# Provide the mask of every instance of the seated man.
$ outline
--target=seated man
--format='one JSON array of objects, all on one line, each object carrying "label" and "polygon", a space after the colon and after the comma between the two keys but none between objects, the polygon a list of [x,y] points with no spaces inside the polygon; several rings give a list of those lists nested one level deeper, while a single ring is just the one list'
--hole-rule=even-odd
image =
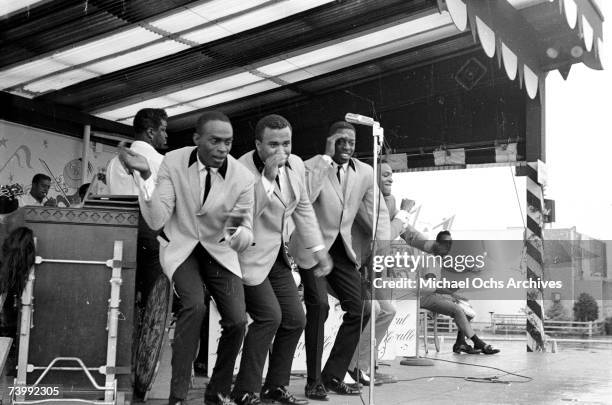
[{"label": "seated man", "polygon": [[49,191],[51,183],[51,178],[45,174],[39,173],[33,177],[30,192],[19,197],[19,207],[30,206],[57,206],[57,202],[53,197],[49,198],[47,195]]},{"label": "seated man", "polygon": [[[456,289],[439,288],[433,290],[422,288],[421,292],[420,307],[436,313],[444,314],[453,318],[459,330],[457,336],[456,342],[453,346],[453,352],[458,353],[464,352],[471,354],[476,354],[481,352],[485,354],[498,354],[500,350],[494,348],[480,339],[475,333],[470,324],[470,320],[466,315],[464,309],[460,306],[459,301],[468,301],[456,293]],[[450,245],[451,241],[451,236],[449,231],[442,231],[437,236],[436,240],[440,246]],[[439,278],[441,274],[427,273],[424,278]],[[474,344],[473,348],[465,340],[467,336]],[[434,254],[438,254],[435,249],[434,247]],[[444,249],[447,251],[451,249]]]}]

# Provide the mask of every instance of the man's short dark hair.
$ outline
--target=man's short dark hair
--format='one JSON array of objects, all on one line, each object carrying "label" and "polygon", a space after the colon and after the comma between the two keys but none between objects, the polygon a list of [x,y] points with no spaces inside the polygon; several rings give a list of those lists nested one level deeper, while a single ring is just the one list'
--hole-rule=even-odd
[{"label": "man's short dark hair", "polygon": [[34,176],[32,179],[32,184],[40,184],[41,181],[45,180],[50,181],[51,179],[50,177],[44,174],[40,173],[39,173],[35,175]]},{"label": "man's short dark hair", "polygon": [[82,201],[90,185],[90,183],[85,183],[79,187],[78,192],[80,198]]},{"label": "man's short dark hair", "polygon": [[443,236],[450,237],[451,237],[451,233],[447,230],[443,230],[438,233],[436,237],[436,241],[440,243],[443,242],[450,242],[447,240],[443,239]]},{"label": "man's short dark hair", "polygon": [[162,120],[167,121],[168,117],[164,109],[150,108],[145,108],[138,111],[134,118],[133,123],[134,130],[136,134],[140,134],[144,132],[150,128],[156,130],[161,126]]},{"label": "man's short dark hair", "polygon": [[328,137],[333,135],[340,130],[344,129],[348,129],[351,130],[356,133],[356,129],[355,128],[352,124],[345,121],[337,121],[332,124],[329,129]]},{"label": "man's short dark hair", "polygon": [[291,132],[292,130],[291,125],[287,119],[280,115],[275,114],[271,114],[264,117],[259,120],[256,125],[255,130],[255,138],[261,142],[265,128],[276,129],[282,129],[288,127]]},{"label": "man's short dark hair", "polygon": [[202,113],[198,119],[196,125],[196,132],[201,128],[207,123],[211,121],[220,121],[225,122],[231,124],[229,117],[223,113],[219,111],[207,111]]}]

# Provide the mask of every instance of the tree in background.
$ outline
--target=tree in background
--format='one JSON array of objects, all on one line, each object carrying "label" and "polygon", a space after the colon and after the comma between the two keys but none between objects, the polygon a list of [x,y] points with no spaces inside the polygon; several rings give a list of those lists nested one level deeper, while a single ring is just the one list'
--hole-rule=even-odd
[{"label": "tree in background", "polygon": [[582,322],[598,320],[598,306],[596,300],[590,295],[586,293],[581,293],[579,297],[577,303],[576,301],[573,308],[574,314],[574,320]]},{"label": "tree in background", "polygon": [[558,321],[570,321],[571,317],[567,308],[563,306],[562,301],[557,301],[546,311],[546,315],[548,319]]}]

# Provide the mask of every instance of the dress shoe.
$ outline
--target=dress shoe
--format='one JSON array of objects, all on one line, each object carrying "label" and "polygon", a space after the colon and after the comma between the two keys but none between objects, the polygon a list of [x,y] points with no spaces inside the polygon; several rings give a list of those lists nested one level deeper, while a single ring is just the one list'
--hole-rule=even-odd
[{"label": "dress shoe", "polygon": [[483,354],[489,355],[496,354],[500,352],[500,350],[498,349],[493,348],[491,345],[487,344],[485,346],[481,348]]},{"label": "dress shoe", "polygon": [[336,378],[332,378],[332,379],[324,383],[325,389],[329,391],[332,391],[340,395],[359,395],[360,391],[356,388],[350,387],[343,382]]},{"label": "dress shoe", "polygon": [[459,354],[463,352],[469,354],[480,354],[482,350],[473,348],[472,346],[465,343],[459,344],[455,343],[453,346],[453,352],[457,354]]},{"label": "dress shoe", "polygon": [[212,395],[205,395],[204,402],[205,405],[235,405],[237,404],[233,401],[232,401],[230,397],[220,394],[216,394]]},{"label": "dress shoe", "polygon": [[261,403],[260,399],[258,398],[256,394],[250,392],[246,392],[234,397],[234,401],[236,405],[260,405]]},{"label": "dress shoe", "polygon": [[375,381],[380,381],[382,384],[397,383],[398,381],[396,377],[392,375],[383,373],[375,372]]},{"label": "dress shoe", "polygon": [[[347,371],[351,378],[360,384],[365,386],[369,386],[371,381],[370,376],[369,376],[362,370],[356,368],[352,370]],[[375,387],[376,386],[382,385],[382,382],[375,378],[374,383]]]},{"label": "dress shoe", "polygon": [[285,386],[279,386],[275,388],[267,387],[263,387],[260,397],[263,403],[276,403],[294,405],[304,405],[308,404],[308,401],[304,399],[298,399],[288,392]]},{"label": "dress shoe", "polygon": [[319,383],[314,383],[312,384],[307,384],[305,387],[305,396],[310,399],[322,401],[327,401],[328,399],[327,392],[323,384]]},{"label": "dress shoe", "polygon": [[182,405],[183,401],[183,400],[170,396],[168,404],[171,405]]}]

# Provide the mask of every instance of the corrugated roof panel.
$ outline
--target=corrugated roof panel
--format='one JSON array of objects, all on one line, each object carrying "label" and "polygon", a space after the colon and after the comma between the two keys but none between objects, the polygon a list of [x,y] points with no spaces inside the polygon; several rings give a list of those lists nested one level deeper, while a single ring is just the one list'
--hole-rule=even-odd
[{"label": "corrugated roof panel", "polygon": [[[80,64],[143,44],[159,38],[160,36],[142,28],[138,27],[108,37],[45,57],[20,65],[0,71],[0,85],[4,89],[28,82],[71,67]],[[79,75],[61,73],[61,78],[55,81],[54,86],[64,83],[63,87],[77,82]],[[34,88],[41,88],[45,86],[34,86]],[[51,83],[45,78],[44,83]],[[90,78],[95,76],[83,75]],[[51,87],[57,89],[62,87]]]},{"label": "corrugated roof panel", "polygon": [[267,2],[269,0],[212,0],[196,6],[188,6],[186,10],[157,20],[151,21],[150,24],[165,31],[175,33],[209,22],[237,13],[244,11]]},{"label": "corrugated roof panel", "polygon": [[[399,24],[395,23],[382,29],[370,31],[365,34],[326,46],[288,58],[285,62],[275,62],[255,69],[267,75],[273,76],[298,70],[305,69],[307,73],[281,79],[302,80],[310,76],[323,74],[355,64],[376,57],[403,50],[408,47],[420,45],[424,41],[436,40],[458,33],[447,13],[440,14],[435,13],[418,18],[412,18]],[[167,92],[166,95],[182,102],[190,102],[199,98],[198,96],[216,93],[251,83],[258,78],[247,73],[236,74],[213,82],[209,82],[176,92]],[[425,31],[431,31],[432,34],[410,40],[399,41],[394,43],[399,38],[410,37]],[[442,26],[448,26],[447,30],[438,32],[433,29]],[[222,103],[231,100],[224,97]],[[318,65],[315,71],[310,67]]]},{"label": "corrugated roof panel", "polygon": [[60,49],[64,49],[73,44],[78,44],[85,40],[94,40],[101,35],[111,35],[118,29],[127,28],[132,24],[151,17],[162,14],[188,3],[194,0],[106,0],[86,1],[64,0],[53,0],[37,5],[26,12],[14,14],[2,22],[2,35],[0,35],[0,46],[3,50],[0,66],[9,66],[17,62],[22,61]]},{"label": "corrugated roof panel", "polygon": [[[197,110],[197,107],[190,104],[178,104],[178,105],[159,107],[164,109],[169,117],[175,116]],[[128,117],[116,121],[127,125],[133,125],[133,121],[136,111],[134,111],[134,114]]]},{"label": "corrugated roof panel", "polygon": [[188,112],[193,111],[197,109],[198,108],[190,104],[178,104],[180,105],[176,105],[165,107],[164,108],[166,112],[169,116],[174,116],[182,114]]},{"label": "corrugated roof panel", "polygon": [[[35,83],[26,83],[26,90],[36,89],[36,93],[44,93],[46,88],[49,91],[72,85],[79,82],[81,78],[89,79],[97,76],[93,73],[105,74],[164,57],[188,49],[189,45],[172,41],[155,44],[109,59],[109,56],[139,47],[163,37],[142,27],[135,27],[128,30],[65,50],[43,59],[53,59],[61,62],[70,67],[78,65],[86,70],[79,73],[60,72],[57,78],[45,77]],[[295,0],[270,3],[263,0],[238,1],[214,0],[150,23],[151,25],[167,30],[184,31],[180,26],[177,18],[186,15],[197,16],[187,24],[197,24],[209,20],[219,20],[219,23],[194,32],[185,36],[188,40],[196,42],[211,41],[267,23],[330,1],[331,0]],[[105,59],[88,66],[87,61],[94,60]],[[237,17],[223,20],[227,15],[239,14]],[[48,75],[54,71],[46,70],[39,77]],[[57,72],[66,68],[62,66],[57,66]],[[11,82],[11,87],[23,83]],[[30,80],[37,78],[29,76]]]},{"label": "corrugated roof panel", "polygon": [[111,73],[95,80],[67,88],[43,97],[47,101],[74,105],[89,111],[94,111],[120,102],[143,93],[154,93],[163,88],[173,91],[181,90],[181,83],[195,83],[242,66],[246,68],[250,65],[271,57],[338,38],[342,35],[349,35],[413,15],[417,12],[435,9],[435,0],[416,0],[409,2],[401,0],[379,0],[375,2],[333,2],[305,13],[299,16],[295,16],[249,31],[248,35],[238,35],[207,45],[190,49],[183,52],[117,72]]},{"label": "corrugated roof panel", "polygon": [[[268,75],[274,76],[286,73],[302,68],[307,68],[311,75],[328,73],[330,68],[314,72],[308,67],[321,63],[333,62],[338,59],[353,54],[359,54],[356,58],[346,59],[344,63],[335,63],[335,69],[344,67],[367,60],[367,58],[384,56],[386,54],[400,51],[411,45],[413,41],[404,41],[403,43],[381,49],[382,45],[404,38],[416,35],[430,30],[434,30],[442,26],[451,26],[449,32],[444,32],[445,36],[453,35],[459,32],[453,27],[449,14],[445,12],[441,14],[434,14],[420,18],[393,24],[394,25],[327,46],[323,44],[320,48],[287,58],[286,60],[259,67],[258,70]],[[383,52],[366,53],[367,50],[377,48]]]},{"label": "corrugated roof panel", "polygon": [[51,73],[69,67],[65,64],[51,59],[45,59],[41,60],[38,60],[14,67],[0,72],[0,88],[8,88],[34,79],[43,75]]},{"label": "corrugated roof panel", "polygon": [[128,106],[113,110],[96,114],[97,115],[103,118],[120,121],[130,117],[133,117],[137,111],[143,108],[165,108],[169,106],[180,104],[178,100],[168,97],[159,97],[154,99],[145,100]]},{"label": "corrugated roof panel", "polygon": [[[229,2],[226,7],[210,13],[205,13],[198,11],[199,14],[212,21],[215,16],[215,12],[224,14],[219,16],[214,26],[206,26],[201,29],[181,35],[185,39],[202,44],[207,42],[211,42],[225,37],[252,29],[322,5],[330,2],[333,0],[289,0],[277,2],[261,1],[255,1],[245,2],[240,0]],[[222,0],[223,4],[228,1]],[[199,9],[194,7],[193,10]],[[241,13],[246,10],[250,11]]]},{"label": "corrugated roof panel", "polygon": [[280,87],[279,85],[268,80],[262,80],[262,81],[244,86],[236,89],[234,89],[197,100],[189,103],[199,109],[223,103],[229,101],[238,99],[275,88]]},{"label": "corrugated roof panel", "polygon": [[189,45],[170,40],[147,46],[138,50],[92,64],[87,66],[88,69],[106,74],[112,72],[128,67],[147,62],[172,54],[188,49]]},{"label": "corrugated roof panel", "polygon": [[104,60],[100,62],[89,65],[82,69],[72,70],[65,72],[52,75],[39,80],[36,80],[23,87],[26,91],[37,93],[44,93],[66,87],[82,81],[86,80],[139,63],[143,63],[157,58],[189,48],[190,46],[170,40],[151,45],[133,52],[127,53],[114,58]]},{"label": "corrugated roof panel", "polygon": [[256,9],[248,13],[237,16],[224,21],[220,21],[219,25],[227,29],[229,32],[236,33],[264,25],[270,22],[281,19],[286,17],[324,4],[330,2],[330,0],[292,0],[277,3],[273,3],[265,7]]},{"label": "corrugated roof panel", "polygon": [[258,82],[249,84],[218,93],[189,103],[181,103],[172,97],[160,97],[135,104],[115,110],[97,114],[100,117],[117,120],[117,121],[127,123],[131,120],[138,110],[145,107],[152,108],[164,108],[169,115],[176,115],[237,99],[268,90],[279,87],[279,85],[267,80],[261,80]]},{"label": "corrugated roof panel", "polygon": [[211,42],[219,39],[227,37],[234,34],[218,24],[213,24],[201,29],[199,29],[189,33],[181,35],[182,39],[200,44]]},{"label": "corrugated roof panel", "polygon": [[[306,67],[309,73],[316,76],[322,75],[358,64],[367,62],[372,60],[419,46],[428,43],[453,36],[459,33],[453,23],[439,27],[434,30],[429,30],[425,32],[383,44],[377,47],[371,47],[355,53],[336,58],[331,58],[318,64]],[[283,74],[280,78],[286,81],[293,81],[288,77]]]},{"label": "corrugated roof panel", "polygon": [[[243,72],[206,83],[183,90],[143,101],[131,105],[104,111],[101,111],[97,114],[104,117],[120,117],[133,116],[139,109],[148,106],[157,106],[167,108],[170,106],[180,104],[185,105],[195,100],[200,100],[211,97],[213,95],[223,94],[228,91],[239,88],[243,88],[251,84],[262,81],[260,77],[251,74],[247,72]],[[196,109],[194,106],[191,110]]]},{"label": "corrugated roof panel", "polygon": [[76,69],[74,70],[70,70],[60,74],[51,76],[40,80],[35,81],[23,87],[27,91],[33,93],[44,93],[62,88],[74,83],[90,79],[99,76],[99,73],[90,71],[83,69]]},{"label": "corrugated roof panel", "polygon": [[0,17],[7,15],[11,13],[17,12],[23,9],[29,9],[30,7],[34,6],[38,3],[41,3],[49,0],[0,0]]},{"label": "corrugated roof panel", "polygon": [[170,93],[169,96],[185,102],[202,98],[208,95],[222,92],[259,81],[261,78],[246,72],[245,72],[225,77],[221,79],[190,87],[186,89]]},{"label": "corrugated roof panel", "polygon": [[209,20],[187,8],[186,10],[171,15],[158,20],[152,21],[148,24],[154,27],[170,33],[177,33],[209,22]]},{"label": "corrugated roof panel", "polygon": [[71,65],[81,64],[140,46],[156,40],[163,37],[141,27],[135,27],[130,29],[93,41],[53,55],[53,58]]}]

